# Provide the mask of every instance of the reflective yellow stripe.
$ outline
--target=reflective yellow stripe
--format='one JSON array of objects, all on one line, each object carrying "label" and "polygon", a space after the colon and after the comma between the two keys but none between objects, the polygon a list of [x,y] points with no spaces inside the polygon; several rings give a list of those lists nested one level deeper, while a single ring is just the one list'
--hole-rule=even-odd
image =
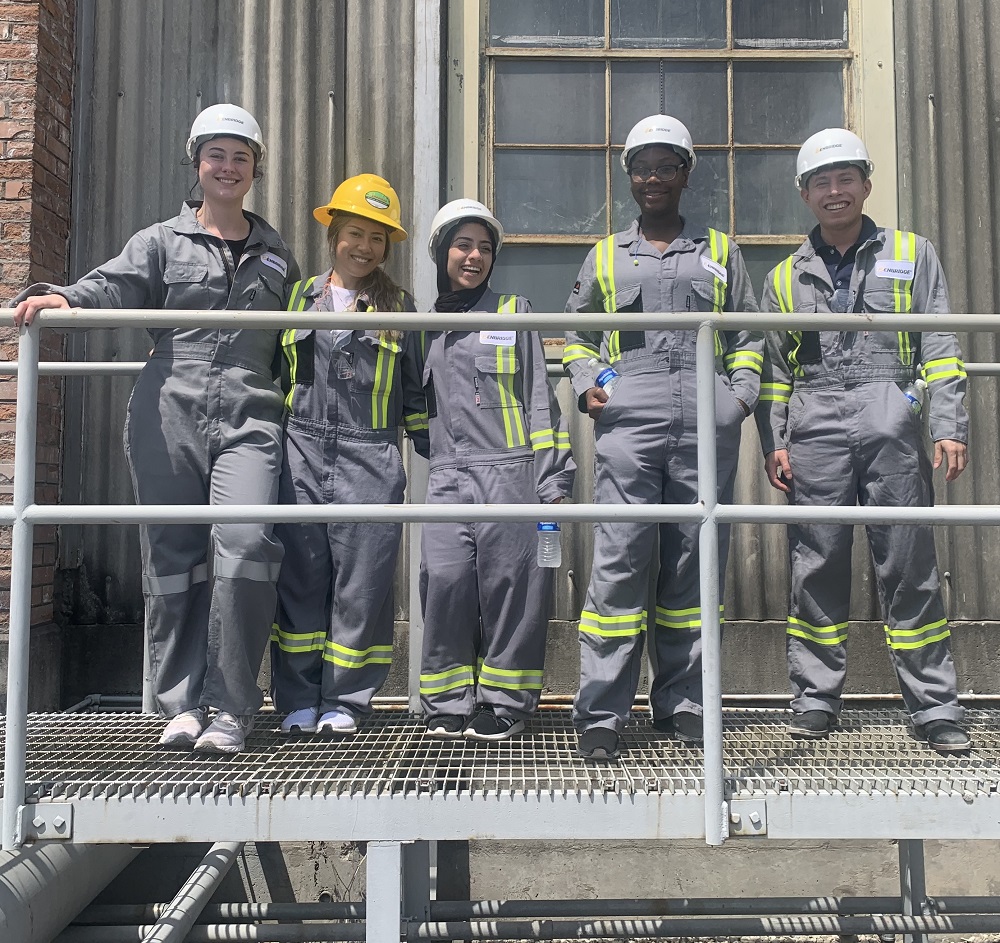
[{"label": "reflective yellow stripe", "polygon": [[[657,606],[656,613],[656,626],[673,629],[692,629],[701,628],[702,623],[700,606],[681,610],[673,610]],[[724,611],[724,604],[719,605],[720,618]]]},{"label": "reflective yellow stripe", "polygon": [[830,646],[840,644],[847,639],[848,622],[822,627],[812,625],[798,618],[789,616],[788,620],[787,634],[818,644]]},{"label": "reflective yellow stripe", "polygon": [[[285,399],[285,407],[291,413],[293,409],[294,394],[297,380],[298,358],[297,344],[295,340],[295,329],[286,329],[282,334],[282,350],[289,364],[290,372],[291,387]],[[317,276],[313,276],[304,282],[300,280],[293,287],[287,308],[288,311],[304,311],[306,303],[306,294],[311,288],[315,281]]]},{"label": "reflective yellow stripe", "polygon": [[762,373],[763,361],[763,357],[760,353],[750,350],[745,350],[726,355],[724,362],[726,370],[730,372],[736,369],[744,368],[749,369],[758,374]]},{"label": "reflective yellow stripe", "polygon": [[567,365],[572,362],[583,359],[599,359],[601,353],[595,348],[587,345],[579,344],[572,344],[566,346],[562,360],[563,365]]},{"label": "reflective yellow stripe", "polygon": [[579,630],[583,633],[605,637],[616,637],[637,636],[646,630],[647,611],[643,610],[639,613],[614,616],[603,616],[591,611],[584,610],[581,614]]},{"label": "reflective yellow stripe", "polygon": [[[497,377],[502,416],[504,424],[507,447],[512,448],[527,445],[521,406],[516,397],[514,386],[516,365],[517,365],[516,346],[503,347],[496,346]],[[516,314],[516,295],[502,295],[499,300],[497,311],[501,314]]]},{"label": "reflective yellow stripe", "polygon": [[[910,313],[912,309],[912,279],[893,279],[894,309],[896,313]],[[915,262],[915,234],[901,231],[894,230],[894,259],[899,261]],[[909,332],[899,332],[898,337],[899,351],[901,363],[905,366],[910,366],[913,362],[912,338]]]},{"label": "reflective yellow stripe", "polygon": [[281,651],[297,654],[323,650],[326,643],[326,631],[321,631],[310,633],[292,633],[282,630],[277,624],[273,624],[270,641],[277,643]]},{"label": "reflective yellow stripe", "polygon": [[438,673],[420,674],[420,693],[424,695],[444,692],[466,686],[475,686],[475,671],[472,665],[464,665]]},{"label": "reflective yellow stripe", "polygon": [[480,666],[479,677],[479,683],[485,686],[513,690],[541,690],[543,686],[543,668],[518,670],[494,668],[484,663]]},{"label": "reflective yellow stripe", "polygon": [[331,641],[326,641],[323,659],[338,666],[351,669],[362,668],[372,664],[391,664],[393,649],[391,645],[375,645],[363,650],[356,650]]},{"label": "reflective yellow stripe", "polygon": [[[728,266],[729,250],[729,240],[726,234],[710,228],[709,233],[709,247],[712,260],[724,268]],[[725,282],[717,276],[713,276],[713,309],[717,314],[723,311],[726,300],[727,286]],[[720,348],[716,347],[719,353]]]},{"label": "reflective yellow stripe", "polygon": [[793,389],[792,385],[778,382],[780,383],[761,383],[759,400],[763,402],[771,402],[788,403]]},{"label": "reflective yellow stripe", "polygon": [[[950,631],[947,627],[947,619],[942,619],[916,629],[892,629],[884,625],[887,645],[891,648],[897,650],[911,650],[918,649],[950,637]],[[943,628],[945,631],[937,631]]]},{"label": "reflective yellow stripe", "polygon": [[531,445],[534,450],[552,449],[555,444],[555,434],[553,429],[549,428],[535,431],[530,434]]},{"label": "reflective yellow stripe", "polygon": [[928,384],[953,377],[966,378],[967,374],[962,359],[950,357],[927,362],[922,365],[922,376]]},{"label": "reflective yellow stripe", "polygon": [[[608,285],[605,274],[604,254],[610,240],[606,239],[598,242],[595,248],[595,261],[596,275],[602,296],[605,302],[607,311],[607,303],[609,295]],[[611,300],[612,306],[611,311],[614,312],[614,300],[612,295]]]}]

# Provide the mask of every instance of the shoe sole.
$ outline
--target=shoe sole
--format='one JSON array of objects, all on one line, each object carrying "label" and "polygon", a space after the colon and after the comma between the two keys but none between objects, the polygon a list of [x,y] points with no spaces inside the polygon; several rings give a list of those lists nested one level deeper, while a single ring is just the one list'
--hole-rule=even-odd
[{"label": "shoe sole", "polygon": [[484,734],[474,731],[471,727],[464,730],[464,736],[470,739],[474,739],[484,741],[500,741],[512,738],[520,734],[524,731],[525,727],[524,722],[516,723],[510,728],[502,733],[494,734]]},{"label": "shoe sole", "polygon": [[599,748],[589,753],[586,753],[578,749],[577,751],[579,756],[584,759],[602,762],[616,760],[620,755],[620,750],[616,750],[611,752]]},{"label": "shoe sole", "polygon": [[925,738],[921,738],[922,742],[926,743],[930,748],[939,753],[956,753],[967,752],[972,749],[973,743],[971,740],[967,743],[962,745],[938,745],[933,743]]},{"label": "shoe sole", "polygon": [[426,729],[427,736],[436,739],[462,739],[465,735],[465,731],[461,729],[453,732],[438,728],[436,729]]},{"label": "shoe sole", "polygon": [[185,736],[181,737],[176,737],[169,740],[160,739],[157,744],[160,748],[172,750],[188,750],[192,749],[197,741],[198,737],[192,738]]},{"label": "shoe sole", "polygon": [[317,732],[317,726],[305,726],[295,725],[289,729],[280,728],[280,733],[284,736],[295,736],[313,734]]},{"label": "shoe sole", "polygon": [[693,745],[701,745],[703,742],[703,737],[697,738],[682,733],[674,729],[673,736],[680,742]]},{"label": "shoe sole", "polygon": [[194,752],[205,754],[224,755],[234,755],[243,752],[245,745],[234,747],[222,747],[215,744],[211,744],[201,745],[196,743],[194,747]]},{"label": "shoe sole", "polygon": [[813,731],[794,728],[789,728],[788,732],[791,737],[795,739],[824,739],[830,736],[830,730],[822,731]]}]

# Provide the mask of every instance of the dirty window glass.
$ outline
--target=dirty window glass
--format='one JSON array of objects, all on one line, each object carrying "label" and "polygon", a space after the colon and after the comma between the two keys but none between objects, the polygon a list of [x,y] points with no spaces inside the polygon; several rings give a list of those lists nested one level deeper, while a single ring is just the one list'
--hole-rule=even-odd
[{"label": "dirty window glass", "polygon": [[646,0],[642,2],[623,0],[611,0],[611,44],[613,48],[723,48],[726,44],[726,0]]},{"label": "dirty window glass", "polygon": [[727,98],[727,64],[723,62],[692,62],[673,60],[644,59],[640,60],[616,60],[611,62],[611,144],[623,145],[630,129],[645,116],[660,113],[670,113],[683,118],[696,145],[728,144],[727,108],[723,107],[706,107],[706,103],[724,103]]},{"label": "dirty window glass", "polygon": [[[515,292],[527,297],[536,312],[562,312],[588,251],[588,247],[584,245],[556,246],[511,245],[505,246],[497,258],[497,262],[490,284],[499,292]],[[551,331],[546,334],[559,335],[558,331]]]},{"label": "dirty window glass", "polygon": [[541,234],[573,234],[583,236],[598,236],[606,233],[606,153],[604,149],[588,152],[532,149],[523,151],[498,151],[495,155],[496,196],[494,209],[508,233]]},{"label": "dirty window glass", "polygon": [[848,0],[811,0],[795,3],[784,0],[733,0],[733,22],[734,44],[737,48],[848,48]]},{"label": "dirty window glass", "polygon": [[500,60],[496,68],[495,105],[496,139],[498,143],[539,144],[549,143],[572,144],[604,144],[606,135],[604,109],[594,104],[603,102],[605,95],[605,65],[600,62],[587,62]]},{"label": "dirty window glass", "polygon": [[814,132],[824,128],[842,126],[844,122],[843,68],[840,62],[824,63],[760,63],[736,62],[733,68],[733,104],[735,141],[739,144],[785,144],[802,141]]},{"label": "dirty window glass", "polygon": [[808,232],[815,224],[815,220],[794,186],[796,150],[766,151],[742,150],[737,152],[735,158],[735,178],[738,182],[735,195],[736,231],[769,235]]},{"label": "dirty window glass", "polygon": [[602,47],[604,43],[604,0],[492,0],[489,5],[489,24],[490,46],[537,46],[559,48]]}]

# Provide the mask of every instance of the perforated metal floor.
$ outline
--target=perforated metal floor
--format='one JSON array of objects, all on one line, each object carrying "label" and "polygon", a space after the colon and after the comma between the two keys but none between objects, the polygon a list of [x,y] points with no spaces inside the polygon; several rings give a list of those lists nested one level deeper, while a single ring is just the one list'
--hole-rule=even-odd
[{"label": "perforated metal floor", "polygon": [[[40,714],[29,716],[27,775],[30,796],[41,799],[295,796],[378,797],[429,796],[700,795],[702,751],[657,733],[641,713],[627,730],[622,758],[610,763],[589,763],[576,756],[576,736],[566,711],[546,710],[535,717],[523,736],[497,745],[468,740],[444,741],[427,738],[421,721],[398,711],[379,711],[366,721],[355,736],[341,740],[283,737],[277,733],[277,715],[262,712],[246,752],[230,759],[161,750],[155,745],[164,722],[145,714]],[[993,796],[1000,792],[1000,710],[970,709],[967,724],[976,746],[967,754],[943,758],[914,737],[904,712],[890,709],[847,710],[828,741],[793,741],[787,734],[788,712],[768,709],[726,709],[724,713],[725,766],[732,796],[796,794]]]}]

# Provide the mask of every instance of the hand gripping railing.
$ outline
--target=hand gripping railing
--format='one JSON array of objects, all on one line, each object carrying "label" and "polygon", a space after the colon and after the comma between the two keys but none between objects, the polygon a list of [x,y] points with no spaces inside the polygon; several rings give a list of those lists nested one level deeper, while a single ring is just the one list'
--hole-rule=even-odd
[{"label": "hand gripping railing", "polygon": [[[926,508],[816,507],[718,505],[717,498],[715,403],[715,331],[750,326],[759,330],[777,329],[921,331],[1000,331],[999,315],[691,314],[615,314],[612,325],[619,330],[697,330],[698,505],[473,505],[203,506],[47,506],[34,504],[39,329],[136,327],[224,329],[305,326],[322,329],[482,330],[603,330],[609,326],[609,314],[445,314],[321,313],[49,309],[38,316],[33,326],[20,331],[18,363],[0,371],[17,375],[16,455],[13,506],[0,508],[0,524],[13,524],[2,845],[4,850],[20,847],[24,833],[28,665],[33,527],[37,524],[92,523],[332,522],[337,521],[460,522],[555,520],[561,522],[700,522],[700,567],[703,659],[705,839],[709,845],[720,845],[728,836],[728,810],[723,784],[718,529],[720,523],[786,523],[790,522],[861,523],[1000,524],[1000,505],[954,506]],[[133,364],[44,364],[44,374],[127,374],[135,371]],[[995,365],[979,365],[978,373],[996,372]],[[11,309],[0,309],[0,321],[13,316]]]}]

